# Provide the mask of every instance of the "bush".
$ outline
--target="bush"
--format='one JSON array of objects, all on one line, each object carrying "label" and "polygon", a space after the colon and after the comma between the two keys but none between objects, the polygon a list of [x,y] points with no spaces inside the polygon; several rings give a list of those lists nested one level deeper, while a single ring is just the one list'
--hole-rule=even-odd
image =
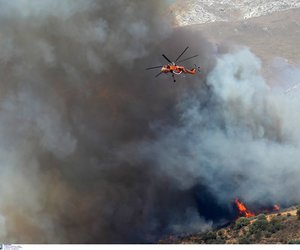
[{"label": "bush", "polygon": [[280,219],[279,219],[275,217],[273,217],[267,227],[267,231],[271,233],[274,233],[278,231],[282,228],[282,225]]},{"label": "bush", "polygon": [[270,238],[272,234],[273,233],[266,231],[268,232],[265,232],[264,236],[267,238]]},{"label": "bush", "polygon": [[202,239],[205,241],[213,240],[217,238],[217,236],[215,232],[209,231],[211,232],[207,232],[207,233],[203,235]]},{"label": "bush", "polygon": [[254,239],[256,240],[260,240],[262,236],[262,231],[257,231],[254,235]]},{"label": "bush", "polygon": [[283,237],[279,239],[280,243],[285,244],[289,243],[288,242],[286,238]]},{"label": "bush", "polygon": [[265,214],[260,214],[257,216],[257,220],[266,220],[266,218]]},{"label": "bush", "polygon": [[264,215],[262,216],[258,216],[257,220],[253,222],[251,226],[249,228],[249,232],[253,234],[257,233],[258,232],[265,231],[267,229],[268,225],[268,221],[267,221],[265,216]]},{"label": "bush", "polygon": [[297,217],[300,221],[300,208],[298,208],[297,211]]},{"label": "bush", "polygon": [[217,231],[219,232],[217,233],[219,238],[224,240],[228,238],[227,237],[224,230],[219,230],[221,231]]},{"label": "bush", "polygon": [[300,244],[300,239],[294,239],[289,241],[288,240],[288,244]]},{"label": "bush", "polygon": [[235,229],[239,229],[250,224],[250,222],[249,218],[241,217],[237,220],[236,219],[235,225]]},{"label": "bush", "polygon": [[239,244],[250,244],[251,242],[249,238],[245,236],[243,237],[241,237],[238,241]]}]

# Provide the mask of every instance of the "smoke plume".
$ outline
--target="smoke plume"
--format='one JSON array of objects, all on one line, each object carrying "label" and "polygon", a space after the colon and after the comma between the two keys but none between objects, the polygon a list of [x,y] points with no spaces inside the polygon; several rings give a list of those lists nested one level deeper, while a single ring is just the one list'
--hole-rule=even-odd
[{"label": "smoke plume", "polygon": [[[153,142],[144,144],[144,149],[160,170],[177,181],[179,186],[186,188],[193,186],[200,181],[205,183],[220,202],[227,202],[235,197],[241,197],[249,202],[254,202],[261,205],[276,202],[287,204],[299,202],[299,195],[292,191],[297,189],[299,172],[298,164],[299,160],[298,154],[300,138],[298,128],[300,120],[297,113],[300,104],[296,96],[287,95],[283,89],[269,87],[260,73],[261,69],[261,61],[246,48],[219,56],[216,65],[207,78],[207,83],[214,93],[207,103],[202,100],[197,93],[181,100],[178,105],[178,111],[181,115],[181,124],[173,128],[161,132],[160,139]],[[300,70],[298,70],[298,79],[300,76]]]},{"label": "smoke plume", "polygon": [[[270,87],[260,73],[262,63],[246,48],[221,50],[208,42],[194,29],[174,30],[165,16],[166,1],[151,1],[44,0],[0,1],[0,70],[1,74],[0,117],[0,240],[6,242],[33,243],[108,243],[153,242],[167,234],[202,231],[232,216],[231,202],[237,196],[256,205],[276,202],[288,204],[300,201],[297,189],[300,171],[298,167],[300,139],[298,110],[300,102],[277,87]],[[196,61],[203,71],[195,77],[181,78],[175,86],[169,77],[154,78],[151,72],[146,72],[144,68],[164,63],[161,53],[165,53],[173,59],[188,45],[199,57],[186,66],[190,66]],[[300,75],[297,67],[292,69],[296,78]],[[284,82],[284,73],[280,79]]]}]

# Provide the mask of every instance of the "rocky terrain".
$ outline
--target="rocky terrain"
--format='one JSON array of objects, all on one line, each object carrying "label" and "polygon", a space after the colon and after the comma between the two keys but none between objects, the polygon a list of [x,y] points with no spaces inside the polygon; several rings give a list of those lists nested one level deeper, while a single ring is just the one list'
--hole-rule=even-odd
[{"label": "rocky terrain", "polygon": [[221,21],[231,21],[242,20],[265,15],[271,14],[271,13],[300,7],[300,0],[270,0],[266,1],[262,0],[223,0],[219,1],[215,0],[179,0],[173,4],[172,9],[175,15],[177,25],[182,26],[194,24],[208,23],[212,22]]},{"label": "rocky terrain", "polygon": [[220,22],[205,24],[194,25],[190,26],[199,30],[211,41],[217,43],[223,43],[236,44],[249,47],[256,54],[264,60],[269,60],[277,57],[281,57],[286,59],[293,63],[300,64],[300,18],[299,20],[300,12],[300,8],[274,13],[266,16],[257,17],[242,21]]},{"label": "rocky terrain", "polygon": [[[256,54],[264,60],[269,60],[279,56],[286,59],[291,63],[300,64],[300,7],[300,0],[294,1],[235,1],[230,0],[224,1],[187,1],[185,6],[181,8],[182,3],[175,4],[171,7],[173,15],[174,14],[179,25],[187,28],[197,29],[212,42],[219,43],[225,43],[236,44],[249,47]],[[225,8],[222,18],[216,14],[220,8],[217,6],[225,5],[226,2],[229,7]],[[210,6],[210,12],[206,10],[202,13],[196,13],[198,6]],[[256,8],[261,11],[250,12],[250,7],[256,3]],[[181,21],[188,17],[196,21]],[[189,10],[189,6],[195,6],[191,9],[192,13]],[[238,10],[232,6],[239,6]],[[208,18],[208,16],[214,16],[214,18]],[[272,7],[268,7],[272,2]],[[242,15],[240,13],[249,13]],[[234,5],[235,2],[240,3]]]}]

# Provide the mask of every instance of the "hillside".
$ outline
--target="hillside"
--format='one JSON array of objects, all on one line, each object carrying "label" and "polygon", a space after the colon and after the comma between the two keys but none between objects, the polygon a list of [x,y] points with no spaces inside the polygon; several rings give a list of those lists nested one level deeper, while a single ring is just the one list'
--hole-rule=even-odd
[{"label": "hillside", "polygon": [[276,57],[281,57],[286,59],[293,63],[300,63],[300,46],[299,48],[300,40],[300,23],[299,18],[300,12],[300,8],[277,12],[276,12],[266,16],[262,16],[240,21],[222,22],[217,22],[205,24],[192,25],[189,27],[198,30],[211,41],[217,43],[238,44],[247,46],[262,59],[266,62]]},{"label": "hillside", "polygon": [[[299,68],[300,60],[300,28],[299,30],[300,24],[299,18],[300,12],[300,8],[292,8],[287,10],[277,11],[269,14],[241,20],[221,21],[190,25],[179,28],[184,29],[190,29],[199,32],[211,42],[218,45],[222,49],[223,46],[245,46],[251,49],[252,52],[262,60],[262,72],[269,85],[270,84],[276,84],[278,79],[278,73],[284,71],[285,67],[292,68]],[[299,84],[299,74],[294,74],[295,78],[292,80],[291,85]]]},{"label": "hillside", "polygon": [[297,216],[297,208],[299,211],[299,207],[292,207],[276,213],[265,214],[267,215],[262,214],[249,218],[241,217],[227,226],[216,230],[202,233],[174,238],[170,237],[169,239],[163,240],[159,243],[184,244],[288,244],[300,244],[300,217]]},{"label": "hillside", "polygon": [[198,24],[215,22],[220,21],[230,21],[243,20],[247,19],[271,14],[272,13],[281,11],[300,7],[300,0],[272,0],[268,1],[260,0],[238,0],[240,1],[232,0],[223,0],[219,1],[215,0],[179,0],[172,6],[172,10],[175,14],[176,24],[180,26],[184,26],[194,24]]}]

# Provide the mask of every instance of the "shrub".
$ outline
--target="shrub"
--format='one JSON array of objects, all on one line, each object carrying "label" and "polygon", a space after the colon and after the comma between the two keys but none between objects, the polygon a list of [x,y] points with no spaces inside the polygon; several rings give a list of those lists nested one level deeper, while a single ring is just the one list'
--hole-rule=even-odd
[{"label": "shrub", "polygon": [[227,237],[225,233],[225,231],[221,230],[219,232],[218,230],[218,234],[217,232],[219,238],[224,240],[228,238]]},{"label": "shrub", "polygon": [[300,221],[300,208],[298,208],[297,211],[297,217]]},{"label": "shrub", "polygon": [[278,240],[283,244],[287,244],[288,242],[286,238],[283,237]]},{"label": "shrub", "polygon": [[253,234],[257,233],[258,232],[265,231],[267,229],[268,225],[268,221],[267,221],[265,216],[260,216],[262,217],[258,217],[258,219],[252,223],[252,224],[249,228],[249,232]]},{"label": "shrub", "polygon": [[249,218],[241,217],[237,220],[236,219],[235,225],[235,229],[239,229],[250,224],[250,222]]},{"label": "shrub", "polygon": [[274,233],[278,231],[282,228],[282,225],[280,219],[279,219],[275,217],[273,217],[267,227],[267,231],[271,233]]},{"label": "shrub", "polygon": [[266,218],[265,214],[260,214],[257,216],[257,220],[266,220]]},{"label": "shrub", "polygon": [[267,238],[270,238],[272,234],[273,233],[266,231],[268,232],[265,232],[264,236]]},{"label": "shrub", "polygon": [[249,238],[245,236],[243,237],[241,237],[238,241],[239,244],[250,244],[251,242]]},{"label": "shrub", "polygon": [[217,240],[216,244],[224,244],[227,242],[223,239],[219,238],[217,238]]},{"label": "shrub", "polygon": [[294,239],[289,241],[288,240],[288,244],[300,244],[300,239]]},{"label": "shrub", "polygon": [[210,231],[210,232],[205,233],[202,238],[205,242],[206,241],[213,240],[217,238],[217,236],[215,232]]},{"label": "shrub", "polygon": [[262,231],[257,231],[254,235],[254,239],[256,240],[260,240],[262,236]]}]

